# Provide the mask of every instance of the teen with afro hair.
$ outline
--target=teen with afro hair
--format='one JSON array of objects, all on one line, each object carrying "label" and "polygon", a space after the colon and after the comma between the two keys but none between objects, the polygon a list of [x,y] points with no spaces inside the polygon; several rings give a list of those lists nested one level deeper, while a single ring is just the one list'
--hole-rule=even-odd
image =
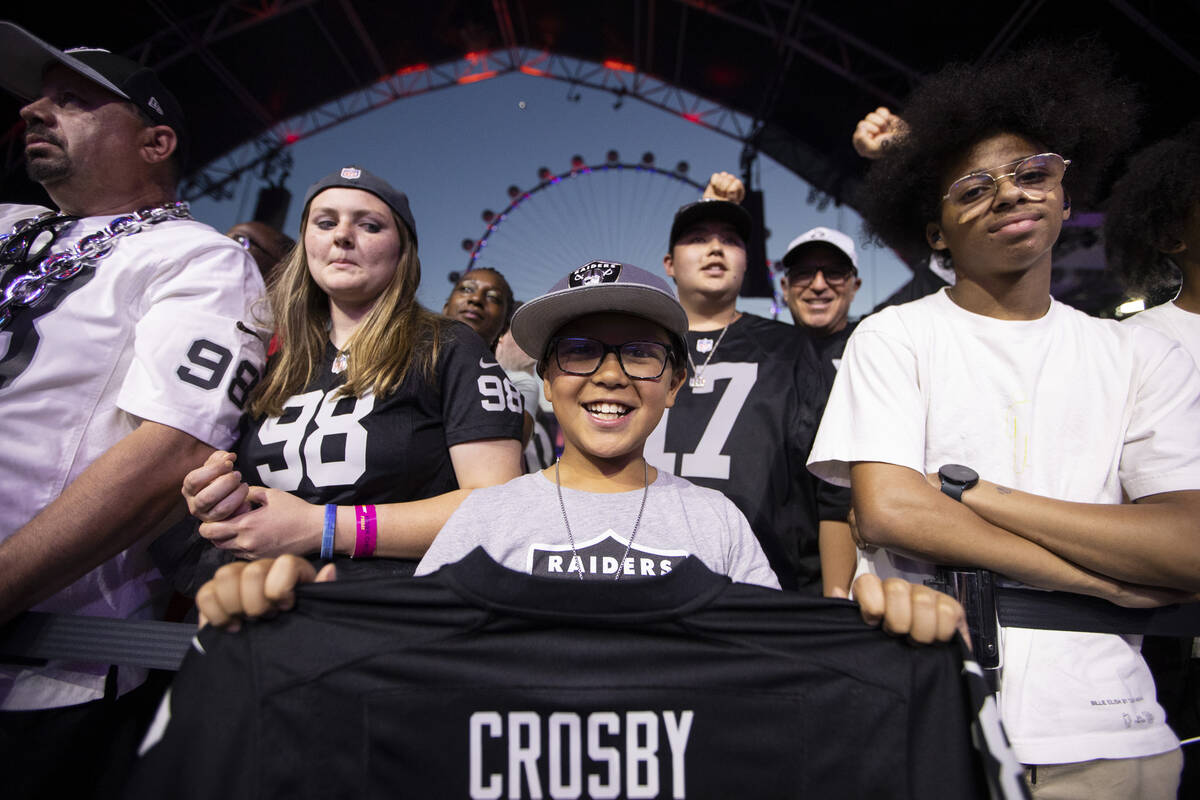
[{"label": "teen with afro hair", "polygon": [[1150,294],[1179,287],[1174,299],[1127,319],[1128,323],[1149,326],[1178,341],[1200,366],[1200,120],[1196,120],[1177,136],[1150,146],[1131,160],[1126,175],[1116,184],[1108,206],[1105,227],[1106,251],[1109,265],[1133,291]]},{"label": "teen with afro hair", "polygon": [[[867,175],[862,213],[873,234],[894,246],[926,244],[953,266],[957,283],[925,298],[883,310],[864,320],[850,339],[809,460],[811,470],[824,480],[850,486],[859,571],[920,582],[934,577],[938,564],[988,569],[1018,584],[1100,597],[1125,606],[1151,606],[1195,597],[1200,578],[1200,376],[1183,351],[1154,332],[1088,316],[1051,299],[1051,253],[1072,202],[1088,197],[1135,130],[1133,90],[1114,76],[1110,60],[1092,46],[1056,47],[1045,45],[986,64],[950,66],[921,83],[902,112],[908,131],[893,138]],[[1167,726],[1135,637],[1001,627],[999,697],[1002,717],[1035,797],[1175,798],[1181,762],[1177,739]]]}]

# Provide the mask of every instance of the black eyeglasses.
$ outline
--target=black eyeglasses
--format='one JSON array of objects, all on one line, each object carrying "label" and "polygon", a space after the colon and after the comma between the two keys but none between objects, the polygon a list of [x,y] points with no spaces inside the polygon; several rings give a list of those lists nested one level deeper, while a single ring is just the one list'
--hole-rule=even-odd
[{"label": "black eyeglasses", "polygon": [[787,271],[787,280],[790,285],[800,287],[807,286],[813,282],[818,272],[822,274],[826,283],[832,287],[840,286],[857,273],[853,266],[848,265],[833,265],[815,268],[801,267],[792,268]]},{"label": "black eyeglasses", "polygon": [[553,352],[558,368],[565,373],[580,376],[587,376],[597,372],[609,352],[616,353],[620,365],[627,376],[637,380],[655,380],[664,373],[671,351],[669,347],[659,342],[647,341],[635,341],[617,345],[610,345],[588,337],[562,337],[552,340],[549,350]]}]

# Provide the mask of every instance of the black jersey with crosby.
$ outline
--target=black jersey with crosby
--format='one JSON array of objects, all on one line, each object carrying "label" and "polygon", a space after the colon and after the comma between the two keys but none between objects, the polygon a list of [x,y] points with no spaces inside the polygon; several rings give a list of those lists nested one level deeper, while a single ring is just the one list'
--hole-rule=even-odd
[{"label": "black jersey with crosby", "polygon": [[[729,582],[690,557],[664,578],[628,583],[585,583],[533,577],[501,568],[479,550],[425,578],[365,580],[301,586],[295,610],[235,633],[203,629],[147,737],[130,797],[237,798],[263,797],[682,798],[985,797],[989,782],[1020,796],[1020,772],[993,710],[973,714],[959,645],[914,647],[863,624],[854,605]],[[973,724],[982,752],[972,748]]]},{"label": "black jersey with crosby", "polygon": [[[745,313],[730,325],[718,345],[719,331],[689,331],[687,340],[703,386],[684,385],[645,446],[646,459],[653,465],[700,485],[723,491],[746,516],[783,588],[820,593],[817,517],[837,518],[837,512],[818,511],[818,498],[840,497],[842,520],[849,500],[837,489],[814,478],[805,466],[829,390],[827,376],[809,337],[784,324]],[[689,367],[688,379],[696,378],[696,370]]]}]

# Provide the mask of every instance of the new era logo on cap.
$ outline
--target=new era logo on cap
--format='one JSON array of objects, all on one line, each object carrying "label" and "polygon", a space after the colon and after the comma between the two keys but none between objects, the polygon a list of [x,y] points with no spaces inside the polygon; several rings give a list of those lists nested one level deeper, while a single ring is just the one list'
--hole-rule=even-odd
[{"label": "new era logo on cap", "polygon": [[360,169],[353,167],[345,167],[340,172],[341,177],[348,180],[356,180],[361,177],[362,173]]},{"label": "new era logo on cap", "polygon": [[593,261],[573,271],[568,279],[568,288],[574,288],[595,285],[603,283],[614,283],[618,281],[623,265],[615,262]]},{"label": "new era logo on cap", "polygon": [[148,101],[147,104],[155,111],[161,116],[164,113],[160,104],[155,97],[151,96]]}]

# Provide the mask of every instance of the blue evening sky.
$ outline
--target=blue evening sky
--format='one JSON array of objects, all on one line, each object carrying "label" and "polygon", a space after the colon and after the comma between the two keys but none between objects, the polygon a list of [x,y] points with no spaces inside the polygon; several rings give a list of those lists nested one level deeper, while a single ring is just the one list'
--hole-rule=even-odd
[{"label": "blue evening sky", "polygon": [[[408,194],[418,230],[423,277],[419,300],[438,311],[450,289],[447,272],[464,269],[470,259],[461,242],[484,235],[483,209],[500,212],[510,203],[507,187],[533,188],[540,166],[559,174],[569,169],[576,153],[590,165],[603,163],[610,148],[619,151],[622,162],[635,163],[649,150],[660,168],[671,169],[680,161],[689,162],[689,177],[703,185],[712,171],[725,170],[738,174],[740,142],[629,97],[616,109],[612,93],[581,87],[578,101],[568,101],[569,86],[559,81],[516,73],[405,98],[291,145],[295,164],[287,185],[293,196],[285,230],[295,237],[305,188],[323,175],[348,164],[364,166]],[[520,300],[538,295],[571,269],[592,258],[627,260],[659,272],[672,216],[677,206],[696,197],[697,191],[672,178],[627,172],[581,175],[537,193],[510,214],[491,237],[478,264],[501,267]],[[758,185],[764,192],[768,258],[780,259],[791,239],[817,224],[842,229],[859,242],[859,270],[864,282],[850,314],[862,315],[910,277],[908,271],[889,250],[863,245],[860,218],[852,209],[831,204],[823,211],[808,203],[809,185],[765,156],[758,157]],[[196,216],[222,230],[251,217],[262,181],[249,177],[239,184],[234,198],[220,203],[205,198],[192,203]],[[741,300],[741,309],[770,316],[770,300]],[[785,308],[780,318],[791,322]]]}]

